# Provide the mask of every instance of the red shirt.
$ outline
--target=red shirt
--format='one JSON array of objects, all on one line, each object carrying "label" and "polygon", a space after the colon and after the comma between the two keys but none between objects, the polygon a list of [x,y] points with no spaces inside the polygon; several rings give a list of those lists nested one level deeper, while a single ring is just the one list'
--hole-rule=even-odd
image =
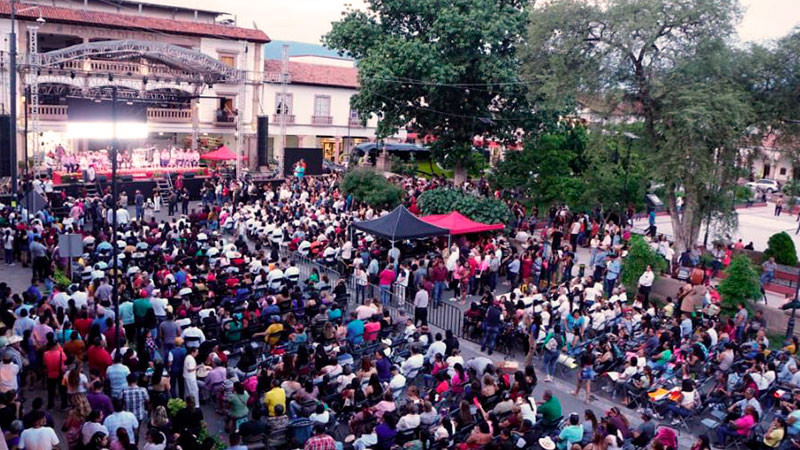
[{"label": "red shirt", "polygon": [[394,271],[389,269],[384,269],[379,275],[379,285],[391,285],[395,280],[396,276]]},{"label": "red shirt", "polygon": [[64,374],[65,362],[67,358],[60,346],[54,349],[43,352],[43,363],[45,367],[47,376],[50,379],[58,379]]},{"label": "red shirt", "polygon": [[75,319],[74,327],[85,339],[88,335],[91,327],[92,320],[88,318]]},{"label": "red shirt", "polygon": [[95,370],[101,374],[104,378],[107,368],[113,363],[109,353],[103,347],[92,345],[87,352],[87,359],[90,370]]},{"label": "red shirt", "polygon": [[363,339],[366,341],[373,341],[377,339],[381,327],[380,322],[369,322],[364,325],[364,330]]}]

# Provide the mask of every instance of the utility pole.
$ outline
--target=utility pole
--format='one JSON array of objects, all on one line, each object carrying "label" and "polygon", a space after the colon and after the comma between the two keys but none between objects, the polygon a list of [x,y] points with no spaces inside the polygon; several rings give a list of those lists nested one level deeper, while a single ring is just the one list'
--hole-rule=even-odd
[{"label": "utility pole", "polygon": [[11,30],[9,34],[9,48],[10,60],[9,64],[10,74],[10,82],[9,107],[10,111],[9,150],[10,168],[11,174],[12,204],[16,204],[18,191],[17,186],[17,159],[16,155],[17,139],[17,66],[16,59],[17,57],[15,23],[16,19],[15,14],[15,6],[16,0],[10,0],[10,10]]},{"label": "utility pole", "polygon": [[117,177],[118,155],[117,114],[117,88],[115,85],[112,89],[112,141],[111,145],[112,171],[112,208],[113,212],[112,217],[112,237],[111,241],[114,247],[112,253],[113,274],[112,287],[113,285],[112,300],[114,305],[115,319],[115,354],[119,356],[120,348],[119,309],[119,299],[118,284],[120,268],[118,266],[118,254],[120,250],[116,245],[118,226],[117,212],[118,206],[118,186]]},{"label": "utility pole", "polygon": [[281,147],[280,154],[275,156],[278,162],[278,176],[283,178],[285,167],[286,127],[287,117],[289,111],[289,107],[287,102],[288,94],[289,63],[288,54],[289,46],[285,43],[282,47],[282,60],[281,83],[281,109],[280,113],[281,125]]}]

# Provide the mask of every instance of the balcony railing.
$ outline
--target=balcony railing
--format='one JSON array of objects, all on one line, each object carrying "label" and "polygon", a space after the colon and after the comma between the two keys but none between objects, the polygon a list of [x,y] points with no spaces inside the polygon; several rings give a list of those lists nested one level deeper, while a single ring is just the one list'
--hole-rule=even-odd
[{"label": "balcony railing", "polygon": [[215,124],[223,126],[234,126],[236,119],[236,115],[227,111],[223,110],[217,110],[215,114]]},{"label": "balcony railing", "polygon": [[[39,116],[40,120],[53,120],[58,121],[63,120],[67,120],[67,105],[39,105]],[[29,103],[27,106],[29,116],[31,113],[31,106]]]},{"label": "balcony railing", "polygon": [[288,115],[273,114],[272,121],[276,124],[280,124],[284,122],[284,119],[286,124],[294,124],[295,122],[295,115],[286,114]]},{"label": "balcony railing", "polygon": [[358,127],[364,127],[364,125],[360,119],[356,118],[350,118],[348,123],[349,125],[349,127],[357,128]]},{"label": "balcony railing", "polygon": [[185,71],[173,69],[163,65],[101,60],[84,59],[74,60],[64,62],[64,69],[84,71],[127,75],[127,74],[143,76],[165,76],[191,78],[192,74]]},{"label": "balcony railing", "polygon": [[312,116],[312,124],[315,125],[331,125],[333,121],[333,120],[332,116]]},{"label": "balcony railing", "polygon": [[169,123],[190,123],[192,120],[192,113],[191,109],[180,109],[158,108],[147,108],[147,121]]}]

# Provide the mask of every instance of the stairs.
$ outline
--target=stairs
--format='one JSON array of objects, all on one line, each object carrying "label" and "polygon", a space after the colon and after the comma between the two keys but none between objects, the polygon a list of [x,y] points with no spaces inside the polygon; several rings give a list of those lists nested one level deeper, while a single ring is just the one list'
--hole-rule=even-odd
[{"label": "stairs", "polygon": [[168,173],[166,173],[161,176],[155,179],[160,196],[162,205],[167,205],[170,193],[173,189],[171,179]]},{"label": "stairs", "polygon": [[86,194],[87,198],[89,198],[97,196],[99,192],[99,184],[97,183],[84,183],[84,187],[86,190]]}]

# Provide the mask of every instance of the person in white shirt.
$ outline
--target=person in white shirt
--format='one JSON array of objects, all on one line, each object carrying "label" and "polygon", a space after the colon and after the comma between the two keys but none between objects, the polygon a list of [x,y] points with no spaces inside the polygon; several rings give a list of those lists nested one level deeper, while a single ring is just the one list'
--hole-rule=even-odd
[{"label": "person in white shirt", "polygon": [[652,287],[654,280],[654,274],[650,265],[648,265],[645,270],[639,278],[638,282],[639,292],[642,296],[643,309],[647,309],[649,306],[649,298]]},{"label": "person in white shirt", "polygon": [[150,298],[150,302],[154,313],[159,322],[164,320],[167,312],[168,300],[160,297],[160,290],[154,290]]},{"label": "person in white shirt", "polygon": [[420,354],[420,350],[416,346],[412,346],[411,355],[402,364],[401,368],[401,372],[407,379],[411,375],[416,375],[423,366],[424,364],[424,357]]},{"label": "person in white shirt", "polygon": [[2,360],[0,363],[0,393],[5,393],[11,391],[18,391],[18,375],[20,371],[19,366],[12,361],[11,353],[4,353]]},{"label": "person in white shirt", "polygon": [[59,444],[59,438],[52,428],[45,426],[46,418],[43,410],[33,412],[33,427],[25,430],[20,434],[18,448],[30,450],[50,450],[58,448]]},{"label": "person in white shirt", "polygon": [[418,406],[413,403],[407,403],[404,407],[406,414],[401,417],[397,423],[396,427],[397,431],[401,431],[417,429],[419,427],[421,420],[420,416],[418,413]]},{"label": "person in white shirt", "polygon": [[193,322],[190,326],[183,330],[181,336],[187,344],[187,347],[197,347],[201,344],[206,340],[204,333],[201,329],[196,326]]},{"label": "person in white shirt", "polygon": [[109,432],[109,438],[111,442],[117,441],[117,429],[121,428],[125,429],[132,443],[135,443],[138,436],[137,430],[138,432],[139,423],[134,414],[124,410],[124,401],[121,398],[113,400],[114,412],[104,419],[103,424]]},{"label": "person in white shirt", "polygon": [[434,361],[436,354],[440,354],[444,357],[446,353],[446,345],[443,341],[443,337],[441,333],[436,333],[435,337],[435,341],[430,345],[427,351],[425,356],[425,360],[432,363]]},{"label": "person in white shirt", "polygon": [[407,379],[404,375],[400,373],[400,369],[394,364],[391,369],[392,378],[390,379],[389,386],[389,390],[392,392],[398,391],[406,386]]},{"label": "person in white shirt", "polygon": [[199,387],[197,381],[197,364],[196,360],[199,350],[197,347],[189,349],[184,361],[183,372],[186,396],[193,396],[196,405],[200,405],[199,396]]}]

